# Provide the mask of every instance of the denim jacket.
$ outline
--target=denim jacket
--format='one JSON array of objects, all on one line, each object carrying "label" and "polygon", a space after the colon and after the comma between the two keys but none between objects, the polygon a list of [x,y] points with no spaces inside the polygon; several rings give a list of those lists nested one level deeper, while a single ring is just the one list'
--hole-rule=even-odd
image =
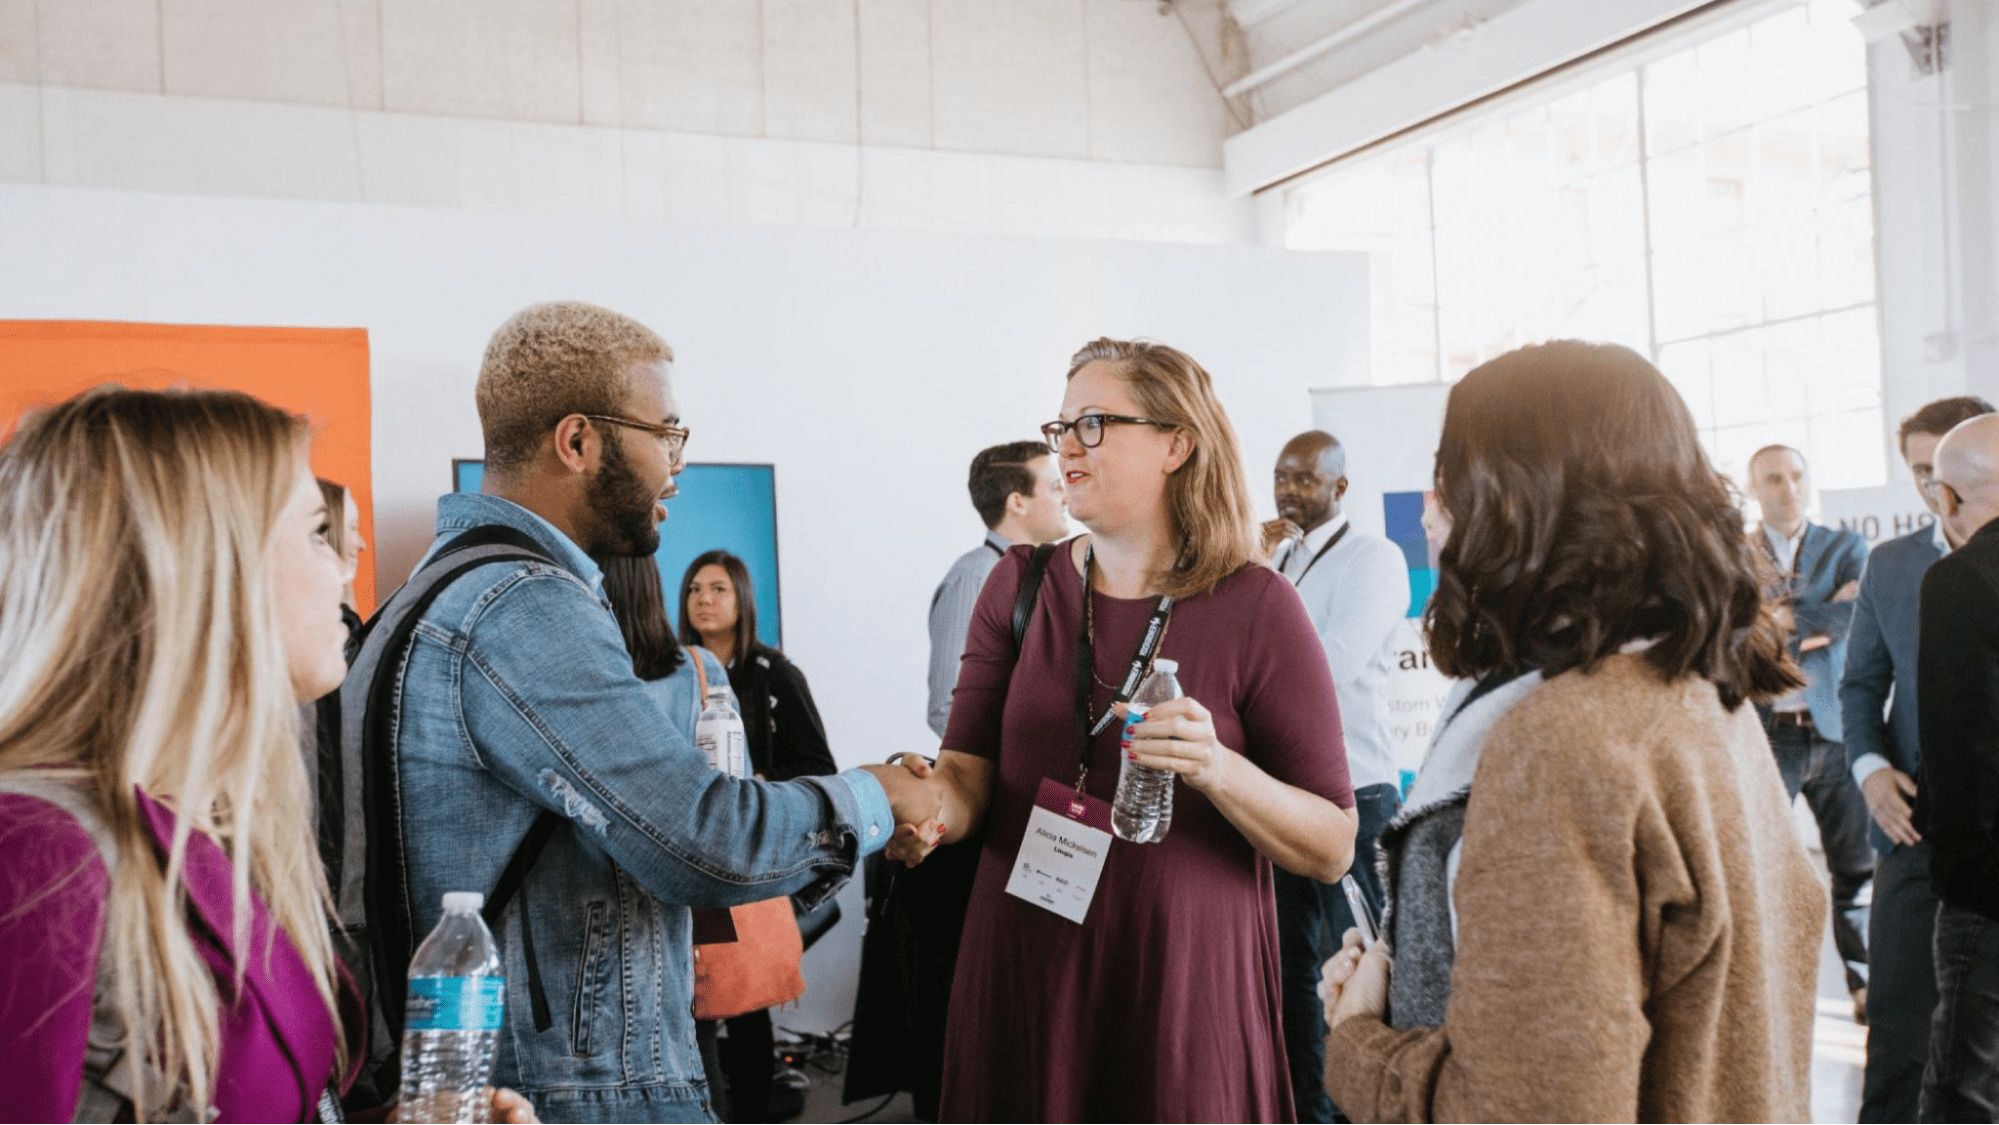
[{"label": "denim jacket", "polygon": [[[784,783],[732,779],[712,770],[693,743],[686,714],[663,715],[656,693],[636,677],[592,560],[554,526],[514,503],[480,494],[446,494],[439,502],[436,545],[479,524],[502,524],[527,534],[564,566],[499,561],[468,572],[436,599],[415,628],[398,694],[396,727],[407,879],[416,935],[436,925],[447,890],[488,890],[542,809],[565,816],[496,929],[510,987],[494,1078],[532,1098],[545,1121],[712,1121],[691,1013],[690,906],[730,906],[793,893],[808,907],[839,890],[860,858],[883,847],[894,824],[880,783],[861,771]],[[537,1033],[528,1001],[520,935],[520,911],[532,911],[533,940],[554,1026]]]}]

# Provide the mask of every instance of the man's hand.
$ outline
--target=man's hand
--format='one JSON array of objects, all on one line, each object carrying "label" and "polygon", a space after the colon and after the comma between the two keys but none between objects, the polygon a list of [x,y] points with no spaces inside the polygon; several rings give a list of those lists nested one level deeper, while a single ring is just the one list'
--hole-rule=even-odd
[{"label": "man's hand", "polygon": [[1835,603],[1850,602],[1856,600],[1860,592],[1860,582],[1856,579],[1849,581],[1840,587],[1832,596],[1830,600]]},{"label": "man's hand", "polygon": [[1871,815],[1887,836],[1898,845],[1913,845],[1921,840],[1911,821],[1912,804],[1917,792],[1916,783],[1910,776],[1892,767],[1884,767],[1874,771],[1861,782],[1861,789]]},{"label": "man's hand", "polygon": [[1282,517],[1265,522],[1261,527],[1263,551],[1266,557],[1271,556],[1284,542],[1295,539],[1302,539],[1304,532],[1298,525]]},{"label": "man's hand", "polygon": [[[903,827],[930,824],[939,819],[943,803],[943,787],[929,769],[926,762],[920,774],[914,767],[906,768],[902,765],[870,765],[862,767],[881,784],[889,800],[899,836]],[[903,760],[906,764],[916,755],[905,755]]]}]

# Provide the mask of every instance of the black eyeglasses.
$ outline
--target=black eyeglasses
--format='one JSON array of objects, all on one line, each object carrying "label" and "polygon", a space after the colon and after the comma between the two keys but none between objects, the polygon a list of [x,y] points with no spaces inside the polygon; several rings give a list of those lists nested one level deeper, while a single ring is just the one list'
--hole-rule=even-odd
[{"label": "black eyeglasses", "polygon": [[677,462],[682,456],[691,432],[688,428],[671,424],[652,424],[617,416],[585,413],[580,416],[596,421],[606,422],[646,432],[666,439],[668,453]]},{"label": "black eyeglasses", "polygon": [[1963,500],[1961,495],[1954,487],[1931,474],[1925,481],[1922,486],[1924,490],[1934,496],[1941,493],[1948,498],[1948,502],[1953,509],[1963,506]]},{"label": "black eyeglasses", "polygon": [[1073,430],[1080,444],[1085,448],[1094,448],[1102,444],[1105,427],[1115,424],[1147,425],[1167,430],[1176,429],[1174,424],[1141,417],[1101,413],[1090,413],[1079,416],[1072,422],[1058,420],[1044,424],[1040,429],[1051,451],[1059,452],[1064,437]]}]

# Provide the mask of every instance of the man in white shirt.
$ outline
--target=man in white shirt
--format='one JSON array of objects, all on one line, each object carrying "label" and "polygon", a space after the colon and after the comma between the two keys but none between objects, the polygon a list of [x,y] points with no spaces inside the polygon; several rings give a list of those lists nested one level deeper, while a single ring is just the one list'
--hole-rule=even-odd
[{"label": "man in white shirt", "polygon": [[[1411,598],[1407,564],[1401,549],[1385,538],[1353,527],[1339,506],[1348,486],[1344,450],[1332,434],[1311,430],[1292,439],[1281,452],[1273,477],[1279,519],[1264,525],[1266,543],[1275,545],[1271,563],[1296,586],[1326,653],[1336,691],[1358,818],[1352,873],[1379,915],[1382,899],[1375,868],[1375,839],[1400,808],[1399,773],[1388,735],[1385,694],[1395,655],[1390,643],[1396,624],[1406,616]],[[1346,929],[1354,925],[1344,894],[1339,889],[1276,870],[1286,1042],[1299,1122],[1341,1121],[1323,1086],[1324,1011],[1317,997],[1320,966],[1336,950]]]},{"label": "man in white shirt", "polygon": [[1045,441],[1020,441],[986,448],[973,458],[967,484],[973,504],[987,528],[984,542],[955,561],[934,593],[928,618],[931,643],[927,721],[937,737],[943,738],[972,614],[986,578],[1008,548],[1017,543],[1037,544],[1062,538],[1067,534],[1065,490],[1061,475]]}]

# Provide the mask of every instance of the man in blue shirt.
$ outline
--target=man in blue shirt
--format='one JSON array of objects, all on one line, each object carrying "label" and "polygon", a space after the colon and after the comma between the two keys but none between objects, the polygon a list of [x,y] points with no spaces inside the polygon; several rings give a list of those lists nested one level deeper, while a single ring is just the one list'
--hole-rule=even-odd
[{"label": "man in blue shirt", "polygon": [[[1869,556],[1853,611],[1845,667],[1839,690],[1847,754],[1872,818],[1870,839],[1877,857],[1869,929],[1870,983],[1867,999],[1868,1044],[1860,1122],[1915,1121],[1937,995],[1932,944],[1937,901],[1929,879],[1929,848],[1911,822],[1921,761],[1917,702],[1918,604],[1923,575],[1953,547],[1941,519],[1878,546]],[[1992,412],[1993,406],[1980,398],[1958,397],[1931,402],[1900,423],[1899,446],[1925,506],[1934,514],[1938,504],[1931,491],[1936,448],[1943,435],[1965,419]]]},{"label": "man in blue shirt", "polygon": [[[473,527],[497,525],[527,535],[551,561],[486,563],[457,580],[421,615],[403,667],[393,723],[404,847],[400,872],[416,935],[435,925],[445,891],[491,888],[518,845],[545,811],[563,818],[495,928],[510,988],[494,1081],[530,1096],[546,1121],[712,1121],[693,1023],[690,906],[728,906],[792,894],[809,906],[836,892],[861,858],[884,847],[896,825],[933,815],[940,802],[902,769],[878,768],[775,784],[716,773],[636,677],[591,556],[650,556],[689,434],[679,415],[670,348],[644,325],[595,306],[562,302],[527,308],[499,329],[487,349],[476,389],[487,460],[482,494],[441,498],[433,550]],[[541,989],[524,988],[534,964]]]},{"label": "man in blue shirt", "polygon": [[1836,689],[1846,660],[1847,636],[1868,547],[1858,534],[1812,523],[1805,515],[1811,486],[1803,454],[1789,446],[1771,445],[1757,451],[1749,461],[1749,492],[1760,504],[1763,519],[1754,540],[1775,571],[1777,615],[1790,632],[1789,647],[1808,681],[1804,687],[1758,707],[1778,768],[1793,799],[1802,792],[1817,822],[1832,883],[1833,933],[1854,1001],[1856,1019],[1865,1018],[1867,976],[1865,909],[1857,903],[1872,874],[1873,856],[1867,842],[1867,810],[1848,767]]}]

